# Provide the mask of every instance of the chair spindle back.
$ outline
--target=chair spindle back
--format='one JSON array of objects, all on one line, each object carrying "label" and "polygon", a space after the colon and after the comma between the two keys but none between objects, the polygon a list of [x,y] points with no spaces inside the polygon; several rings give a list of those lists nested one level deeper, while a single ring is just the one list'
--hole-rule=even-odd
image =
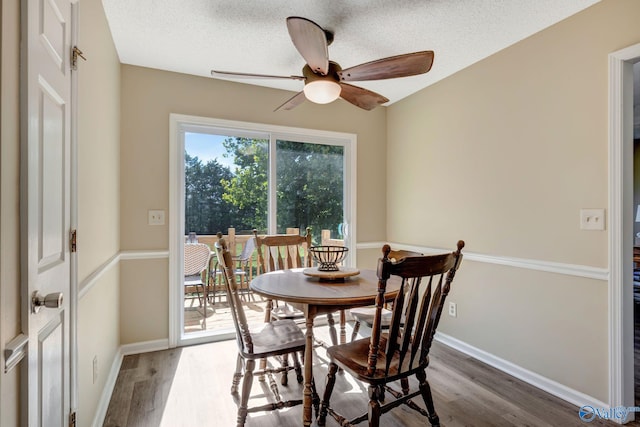
[{"label": "chair spindle back", "polygon": [[[383,258],[379,259],[377,272],[379,280],[376,308],[368,358],[368,374],[375,372],[379,351],[383,351],[386,359],[385,376],[389,373],[390,364],[396,354],[399,359],[399,365],[410,369],[417,365],[424,365],[453,279],[462,259],[463,241],[459,241],[455,252],[444,254],[423,256],[418,254],[404,251],[392,252],[388,244],[383,247]],[[400,290],[393,304],[392,320],[388,331],[385,348],[381,349],[381,318],[387,281],[392,275],[400,277],[402,281]],[[409,360],[405,360],[407,355],[410,355]]]},{"label": "chair spindle back", "polygon": [[226,289],[228,302],[230,306],[236,332],[236,338],[240,352],[253,353],[253,344],[251,335],[236,283],[235,278],[232,256],[228,248],[227,243],[220,232],[218,234],[218,240],[215,245],[219,265],[222,271],[222,275]]},{"label": "chair spindle back", "polygon": [[285,234],[258,236],[257,230],[253,230],[256,242],[258,257],[258,263],[259,273],[294,268],[311,267],[312,261],[309,251],[309,247],[311,247],[311,230],[308,226],[305,236],[294,234]]}]

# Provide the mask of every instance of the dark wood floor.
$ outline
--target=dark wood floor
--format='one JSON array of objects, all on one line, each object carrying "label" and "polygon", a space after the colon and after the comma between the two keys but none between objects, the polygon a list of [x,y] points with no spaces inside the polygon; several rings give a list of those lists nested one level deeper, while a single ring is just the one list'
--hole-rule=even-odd
[{"label": "dark wood floor", "polygon": [[[229,392],[236,355],[236,341],[220,342],[125,357],[121,368],[104,423],[105,427],[172,426],[235,426],[236,406]],[[443,427],[462,426],[581,426],[587,424],[579,419],[577,407],[441,344],[434,342],[428,376],[433,391],[435,404]],[[353,417],[366,408],[366,388],[344,373],[338,378],[332,406]],[[249,414],[246,427],[301,426],[301,406],[279,412]],[[425,418],[408,408],[401,407],[393,410],[383,418],[385,426],[423,427],[429,425]],[[314,371],[320,393],[324,388],[324,378],[326,374],[326,362],[323,349],[318,349]],[[252,394],[251,404],[264,403],[266,392],[256,380]],[[293,380],[283,391],[283,395],[302,395],[301,387]],[[594,426],[613,426],[618,424],[597,419],[588,424]],[[327,426],[335,426],[334,420],[328,420]],[[640,426],[637,422],[626,425]],[[415,400],[422,406],[421,399]]]}]

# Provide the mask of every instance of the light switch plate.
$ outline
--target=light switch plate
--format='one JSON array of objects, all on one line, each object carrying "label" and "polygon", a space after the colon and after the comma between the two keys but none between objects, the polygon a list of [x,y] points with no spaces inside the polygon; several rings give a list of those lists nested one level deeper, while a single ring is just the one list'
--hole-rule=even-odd
[{"label": "light switch plate", "polygon": [[580,230],[605,230],[605,209],[580,209]]},{"label": "light switch plate", "polygon": [[149,210],[148,213],[148,224],[151,225],[164,225],[165,223],[165,211],[163,210]]}]

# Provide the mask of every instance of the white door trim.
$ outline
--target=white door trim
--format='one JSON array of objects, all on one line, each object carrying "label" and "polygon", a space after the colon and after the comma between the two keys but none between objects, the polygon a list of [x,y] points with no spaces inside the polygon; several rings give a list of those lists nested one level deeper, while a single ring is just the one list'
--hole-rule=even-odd
[{"label": "white door trim", "polygon": [[634,406],[633,317],[633,285],[632,274],[633,226],[633,104],[632,99],[633,79],[632,64],[640,59],[640,43],[613,53],[609,54],[609,255],[609,267],[610,273],[608,290],[609,330],[609,406]]},{"label": "white door trim", "polygon": [[184,235],[184,204],[182,200],[184,187],[184,141],[179,134],[182,126],[201,126],[260,132],[279,135],[311,137],[313,139],[342,140],[348,142],[345,146],[345,155],[348,159],[348,171],[345,177],[345,208],[350,210],[350,215],[345,218],[349,228],[350,239],[348,244],[350,251],[350,262],[356,265],[356,248],[357,238],[356,234],[357,200],[357,134],[248,122],[211,118],[170,113],[169,122],[170,141],[169,148],[169,231],[169,347],[171,348],[188,343],[197,343],[212,339],[208,337],[203,338],[194,333],[193,338],[183,339],[180,324],[181,311],[179,307],[183,297],[181,288],[182,242],[179,236]]},{"label": "white door trim", "polygon": [[[78,262],[77,253],[70,253],[70,284],[69,307],[70,341],[70,370],[69,374],[70,380],[70,413],[76,412],[78,407],[78,342],[77,338],[79,294],[78,281]],[[78,154],[78,73],[76,69],[71,71],[70,142],[70,227],[73,231],[78,229]],[[71,4],[71,47],[77,46],[78,42],[79,20],[79,0],[73,0]]]}]

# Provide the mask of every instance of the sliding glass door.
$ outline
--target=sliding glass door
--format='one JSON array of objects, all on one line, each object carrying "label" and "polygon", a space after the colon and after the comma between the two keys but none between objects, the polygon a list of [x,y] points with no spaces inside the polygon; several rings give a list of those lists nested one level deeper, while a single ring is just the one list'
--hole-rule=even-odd
[{"label": "sliding glass door", "polygon": [[309,226],[312,230],[313,240],[316,244],[321,244],[321,230],[329,230],[334,239],[344,239],[345,229],[344,176],[345,162],[343,145],[333,145],[285,140],[278,139],[275,143],[276,162],[274,191],[276,199],[274,213],[276,233],[284,233],[293,224],[303,229]]},{"label": "sliding glass door", "polygon": [[[211,252],[210,261],[201,275],[200,285],[174,275],[181,292],[175,293],[180,313],[179,342],[207,340],[210,336],[227,337],[233,335],[232,320],[213,251],[217,233],[221,232],[231,244],[231,249],[239,258],[255,228],[261,234],[305,233],[307,228],[311,229],[314,245],[324,244],[327,239],[342,241],[347,246],[353,246],[354,241],[348,230],[352,212],[355,183],[351,154],[355,149],[355,138],[345,138],[316,131],[287,133],[285,127],[257,129],[258,125],[224,127],[211,123],[191,123],[186,120],[176,123],[178,148],[182,154],[178,159],[182,185],[178,188],[180,215],[175,249],[179,256],[175,257],[183,266],[190,264],[192,244],[208,245]],[[243,281],[245,309],[250,320],[257,323],[264,320],[264,305],[262,299],[248,290],[249,280],[257,273],[255,255],[242,265],[242,277],[236,276],[237,281]],[[354,256],[347,264],[355,263]]]},{"label": "sliding glass door", "polygon": [[267,197],[267,179],[269,144],[268,136],[258,135],[251,137],[235,135],[215,129],[199,129],[199,132],[185,132],[184,139],[185,143],[184,160],[185,179],[184,194],[185,216],[184,221],[185,231],[199,235],[214,235],[219,231],[226,235],[227,228],[234,228],[244,234],[250,234],[253,228],[266,229],[268,212]]}]

